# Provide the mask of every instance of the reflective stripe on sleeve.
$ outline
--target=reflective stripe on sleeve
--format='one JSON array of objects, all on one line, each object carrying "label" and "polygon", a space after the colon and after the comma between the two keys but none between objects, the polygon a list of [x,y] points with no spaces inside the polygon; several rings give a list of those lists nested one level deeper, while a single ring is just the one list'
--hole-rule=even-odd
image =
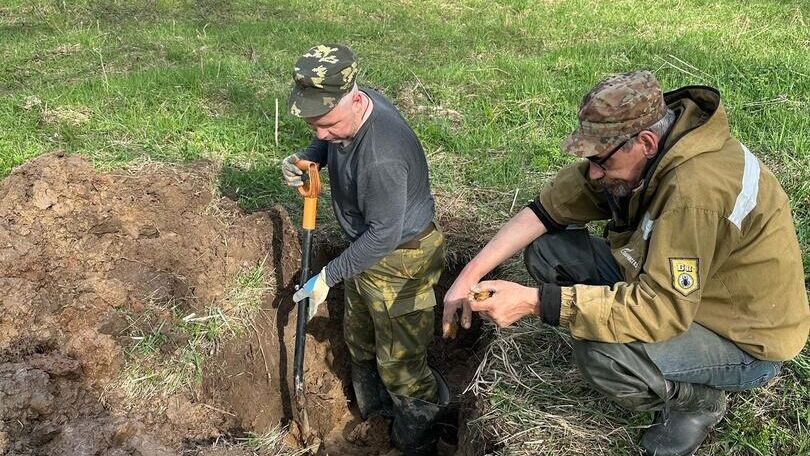
[{"label": "reflective stripe on sleeve", "polygon": [[742,145],[744,156],[744,167],[741,190],[737,197],[734,208],[728,218],[740,230],[742,222],[747,215],[756,207],[760,174],[760,167],[758,159],[754,156],[746,146]]}]

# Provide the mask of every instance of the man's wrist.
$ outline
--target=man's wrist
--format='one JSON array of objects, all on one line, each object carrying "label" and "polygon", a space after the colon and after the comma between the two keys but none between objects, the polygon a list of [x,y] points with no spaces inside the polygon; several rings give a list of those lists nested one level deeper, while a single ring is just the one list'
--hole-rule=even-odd
[{"label": "man's wrist", "polygon": [[533,308],[534,310],[533,315],[541,318],[542,312],[542,295],[543,283],[538,288],[533,290],[536,300]]},{"label": "man's wrist", "polygon": [[331,273],[331,269],[329,268],[330,262],[321,270],[325,284],[330,288],[336,285],[341,279],[338,277],[333,277]]},{"label": "man's wrist", "polygon": [[524,301],[526,309],[526,315],[540,316],[540,302],[538,290],[536,288],[526,287],[526,292]]},{"label": "man's wrist", "polygon": [[464,267],[459,275],[456,280],[462,279],[470,281],[477,283],[481,281],[481,279],[485,274],[480,273],[477,269],[476,261],[475,258]]}]

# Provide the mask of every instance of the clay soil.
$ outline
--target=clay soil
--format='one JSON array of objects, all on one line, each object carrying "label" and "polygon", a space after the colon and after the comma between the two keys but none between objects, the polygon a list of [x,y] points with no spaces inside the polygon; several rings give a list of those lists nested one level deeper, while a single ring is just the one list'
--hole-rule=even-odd
[{"label": "clay soil", "polygon": [[[243,455],[254,451],[226,444],[252,433],[260,434],[284,424],[291,428],[284,444],[291,448],[301,445],[291,384],[296,310],[290,298],[298,278],[300,250],[296,229],[281,206],[247,214],[215,191],[217,167],[204,161],[185,166],[149,165],[101,174],[83,158],[49,154],[17,167],[0,185],[0,454],[14,455]],[[339,287],[307,329],[306,376],[308,414],[319,454],[384,454],[388,449],[387,423],[367,423],[358,428],[348,381],[348,362],[341,331],[342,306]],[[225,301],[235,277],[261,265],[266,286],[259,308],[239,333],[210,345],[188,386],[133,399],[123,385],[132,351],[144,334],[159,334],[161,342],[156,359],[174,359],[190,341],[178,317],[204,314],[209,307]],[[452,343],[436,342],[430,360],[446,374],[454,393],[460,393],[476,361],[473,353],[474,332]],[[316,268],[336,252],[334,246],[322,246]],[[455,421],[447,422],[448,435],[456,435]]]}]

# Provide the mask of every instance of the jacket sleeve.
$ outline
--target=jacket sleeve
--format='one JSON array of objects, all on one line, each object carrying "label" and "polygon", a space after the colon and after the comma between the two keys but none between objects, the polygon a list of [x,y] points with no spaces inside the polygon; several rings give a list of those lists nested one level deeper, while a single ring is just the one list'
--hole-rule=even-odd
[{"label": "jacket sleeve", "polygon": [[560,325],[567,325],[575,338],[614,343],[625,343],[634,341],[653,342],[666,340],[686,331],[693,320],[700,302],[704,286],[713,268],[722,263],[722,258],[729,254],[716,240],[730,235],[721,231],[730,229],[727,222],[720,214],[708,210],[688,207],[674,209],[663,213],[654,223],[647,254],[640,273],[632,283],[620,282],[610,286],[575,285],[561,288]]},{"label": "jacket sleeve", "polygon": [[529,206],[550,231],[564,228],[568,225],[582,225],[591,221],[609,219],[611,214],[601,186],[586,177],[589,165],[587,161],[583,160],[560,170],[552,182],[545,187],[540,194]]},{"label": "jacket sleeve", "polygon": [[358,176],[358,207],[364,215],[368,228],[337,257],[328,263],[326,267],[327,285],[331,286],[347,277],[351,277],[369,268],[396,249],[401,237],[407,202],[407,188],[408,168],[406,163],[400,159],[375,163]]},{"label": "jacket sleeve", "polygon": [[300,159],[312,161],[317,163],[322,167],[327,164],[328,142],[314,138],[313,138],[309,145],[304,149],[300,150],[296,154]]}]

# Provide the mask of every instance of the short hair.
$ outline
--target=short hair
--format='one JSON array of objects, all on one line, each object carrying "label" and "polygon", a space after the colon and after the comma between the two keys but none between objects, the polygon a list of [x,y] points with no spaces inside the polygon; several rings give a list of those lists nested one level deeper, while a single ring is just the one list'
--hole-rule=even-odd
[{"label": "short hair", "polygon": [[666,114],[659,120],[653,124],[643,130],[651,131],[660,138],[664,136],[674,123],[676,117],[675,113],[671,108],[667,108]]}]

